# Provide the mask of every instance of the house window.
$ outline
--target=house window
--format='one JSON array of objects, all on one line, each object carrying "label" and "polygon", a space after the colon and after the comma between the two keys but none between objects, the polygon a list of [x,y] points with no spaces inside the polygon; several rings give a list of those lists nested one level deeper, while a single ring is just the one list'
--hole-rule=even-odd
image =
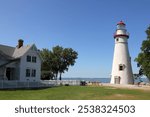
[{"label": "house window", "polygon": [[124,65],[120,64],[119,67],[119,71],[123,71],[125,67]]},{"label": "house window", "polygon": [[31,56],[27,55],[27,62],[31,62]]},{"label": "house window", "polygon": [[26,69],[26,77],[30,77],[30,69]]},{"label": "house window", "polygon": [[36,70],[34,69],[32,69],[32,77],[36,77]]},{"label": "house window", "polygon": [[34,56],[32,56],[32,62],[36,63],[36,57]]}]

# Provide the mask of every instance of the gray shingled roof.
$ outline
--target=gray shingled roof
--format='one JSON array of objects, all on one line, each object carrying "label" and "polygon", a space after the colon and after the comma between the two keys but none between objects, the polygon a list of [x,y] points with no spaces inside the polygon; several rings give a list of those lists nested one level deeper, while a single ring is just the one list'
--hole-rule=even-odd
[{"label": "gray shingled roof", "polygon": [[26,45],[28,46],[23,46],[19,48],[16,47],[14,52],[12,56],[12,57],[17,58],[19,58],[25,54],[33,45]]},{"label": "gray shingled roof", "polygon": [[0,50],[0,59],[10,60],[14,59],[13,58],[7,55]]},{"label": "gray shingled roof", "polygon": [[15,50],[15,48],[10,46],[2,45],[0,43],[0,53],[4,55],[5,53],[5,56],[13,57],[12,56]]},{"label": "gray shingled roof", "polygon": [[25,54],[34,44],[33,45],[29,45],[20,47],[20,48],[3,45],[0,45],[0,56],[2,56],[9,59],[15,58],[13,59],[18,58],[19,58]]}]

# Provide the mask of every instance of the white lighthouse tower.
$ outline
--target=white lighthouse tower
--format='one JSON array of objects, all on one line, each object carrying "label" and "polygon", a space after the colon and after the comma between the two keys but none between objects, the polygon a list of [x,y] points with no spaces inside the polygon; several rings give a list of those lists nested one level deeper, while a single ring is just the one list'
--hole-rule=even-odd
[{"label": "white lighthouse tower", "polygon": [[134,83],[132,70],[131,63],[131,58],[129,54],[128,46],[128,42],[129,34],[126,29],[125,26],[126,26],[124,22],[122,21],[121,21],[117,24],[117,28],[116,31],[114,35],[115,43],[114,53],[112,69],[111,78],[111,82],[109,83],[116,84],[132,84]]}]

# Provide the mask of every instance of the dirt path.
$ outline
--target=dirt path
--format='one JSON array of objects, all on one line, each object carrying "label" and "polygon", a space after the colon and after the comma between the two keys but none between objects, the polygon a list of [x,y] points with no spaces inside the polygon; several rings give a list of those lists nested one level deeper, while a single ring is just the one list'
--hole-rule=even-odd
[{"label": "dirt path", "polygon": [[150,86],[140,85],[141,86],[135,85],[127,85],[113,84],[105,83],[101,83],[101,86],[108,86],[116,88],[121,88],[134,89],[147,90],[149,90],[150,92]]}]

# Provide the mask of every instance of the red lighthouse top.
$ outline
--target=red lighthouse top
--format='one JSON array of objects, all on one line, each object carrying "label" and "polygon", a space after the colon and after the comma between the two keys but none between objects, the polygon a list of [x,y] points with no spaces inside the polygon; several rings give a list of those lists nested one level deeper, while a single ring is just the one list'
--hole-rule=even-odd
[{"label": "red lighthouse top", "polygon": [[121,21],[117,23],[117,29],[114,35],[114,38],[119,37],[124,37],[129,38],[129,34],[126,30],[125,26],[126,24],[122,21]]},{"label": "red lighthouse top", "polygon": [[121,21],[116,24],[118,25],[126,25],[122,20]]}]

